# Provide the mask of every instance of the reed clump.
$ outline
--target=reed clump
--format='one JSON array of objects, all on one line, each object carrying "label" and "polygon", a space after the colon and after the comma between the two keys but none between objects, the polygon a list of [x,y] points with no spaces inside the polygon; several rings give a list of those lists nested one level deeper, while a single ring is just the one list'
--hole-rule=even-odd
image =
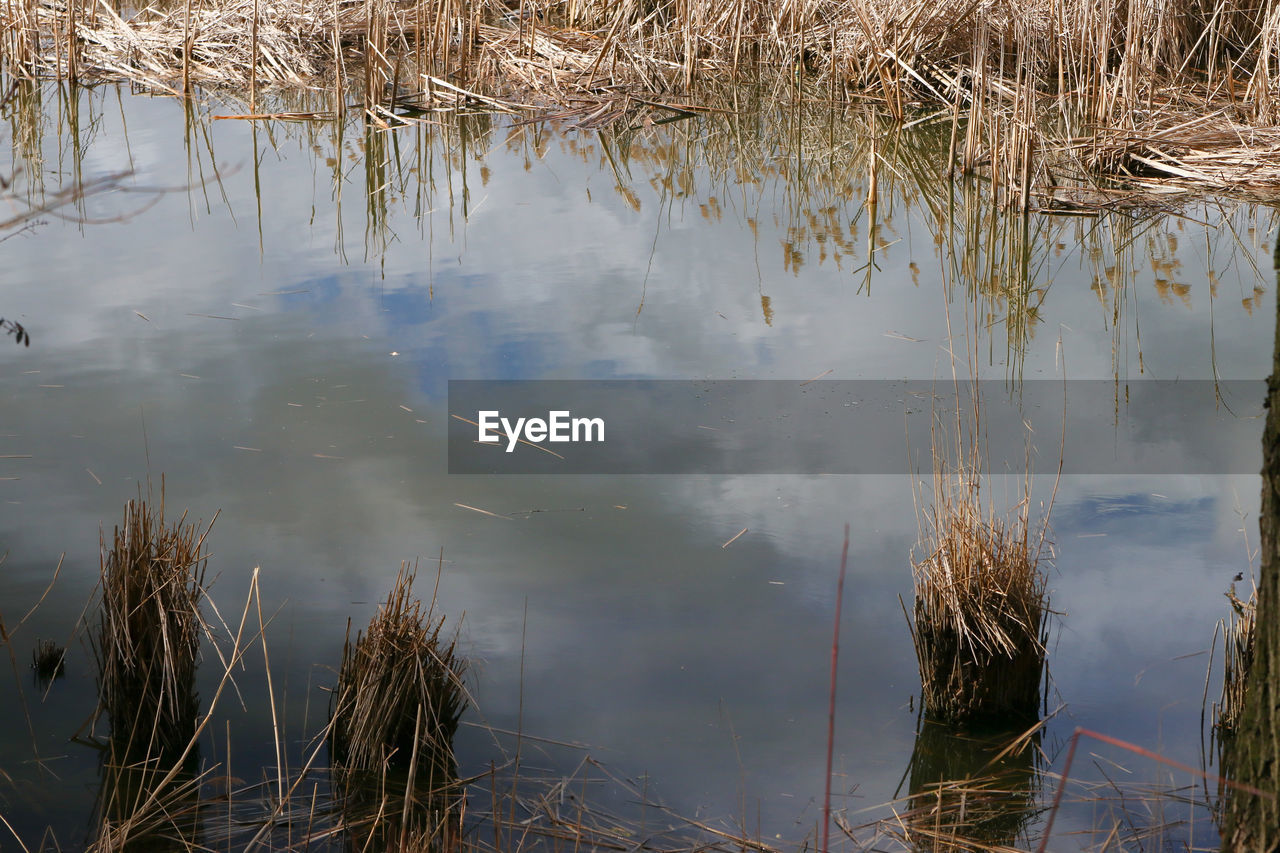
[{"label": "reed clump", "polygon": [[102,601],[94,648],[99,670],[99,703],[111,722],[112,742],[125,747],[125,753],[170,756],[182,751],[194,735],[197,714],[196,675],[201,637],[206,627],[200,610],[207,556],[202,550],[209,528],[186,522],[186,515],[167,527],[162,486],[158,508],[141,497],[126,504],[122,523],[115,527],[110,542],[101,534],[100,578]]},{"label": "reed clump", "polygon": [[31,668],[37,683],[42,687],[46,687],[53,681],[64,676],[65,672],[65,649],[52,640],[39,640],[32,654]]},{"label": "reed clump", "polygon": [[1004,515],[982,494],[979,444],[976,436],[968,448],[956,453],[954,467],[948,463],[936,439],[933,447],[934,493],[931,507],[922,515],[919,559],[913,550],[914,590],[913,640],[918,660],[925,708],[930,717],[948,724],[1037,718],[1046,653],[1048,608],[1046,577],[1039,564],[1047,533],[1047,516],[1036,525],[1031,520],[1029,480],[1019,503]]},{"label": "reed clump", "polygon": [[1215,734],[1219,741],[1227,739],[1235,732],[1243,712],[1246,689],[1254,657],[1254,645],[1257,605],[1257,588],[1253,586],[1247,600],[1243,600],[1237,595],[1234,582],[1226,594],[1232,610],[1227,620],[1220,624],[1224,638],[1223,664],[1224,670],[1222,689],[1220,699],[1213,707]]},{"label": "reed clump", "polygon": [[330,733],[334,762],[348,771],[381,774],[392,768],[411,768],[415,777],[433,788],[457,777],[452,741],[468,701],[463,679],[467,664],[455,654],[456,637],[442,636],[445,617],[434,618],[434,601],[426,607],[411,592],[417,566],[402,564],[394,586],[365,631],[346,643],[332,701]]}]

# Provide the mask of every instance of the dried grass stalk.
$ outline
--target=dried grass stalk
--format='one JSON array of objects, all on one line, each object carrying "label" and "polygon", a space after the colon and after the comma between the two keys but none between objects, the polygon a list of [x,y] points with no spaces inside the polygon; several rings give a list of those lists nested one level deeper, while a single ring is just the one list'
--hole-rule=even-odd
[{"label": "dried grass stalk", "polygon": [[195,680],[201,634],[206,626],[200,611],[207,557],[201,550],[209,528],[185,523],[186,513],[170,527],[165,526],[163,486],[158,511],[141,498],[126,503],[122,525],[115,527],[110,544],[101,536],[100,575],[102,606],[94,650],[99,664],[99,703],[110,719],[113,740],[149,755],[172,755],[186,747],[194,732],[197,709]]},{"label": "dried grass stalk", "polygon": [[452,741],[468,698],[462,679],[467,665],[455,653],[456,637],[441,637],[445,618],[433,619],[434,600],[425,610],[411,590],[417,567],[404,562],[385,604],[381,606],[364,633],[346,644],[333,700],[331,734],[335,763],[349,769],[380,773],[392,765],[402,768],[414,763],[417,777],[425,781],[452,779],[456,775]]},{"label": "dried grass stalk", "polygon": [[915,598],[913,636],[922,683],[924,704],[931,717],[951,723],[1037,717],[1040,701],[1040,688],[1046,653],[1048,607],[1045,575],[1038,566],[1047,531],[1047,515],[1033,531],[1028,479],[1022,500],[1005,516],[981,495],[980,447],[976,438],[954,468],[949,467],[936,438],[933,447],[934,497],[921,525],[922,559],[913,558]]}]

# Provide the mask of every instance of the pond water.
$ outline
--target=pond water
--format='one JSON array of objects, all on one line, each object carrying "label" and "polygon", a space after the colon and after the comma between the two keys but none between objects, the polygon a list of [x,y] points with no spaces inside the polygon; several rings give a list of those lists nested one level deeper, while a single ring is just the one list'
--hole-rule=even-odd
[{"label": "pond water", "polygon": [[[1260,399],[1228,401],[1243,429],[1209,433],[1157,411],[1127,411],[1124,386],[1149,380],[1264,379],[1270,371],[1275,312],[1269,211],[1222,200],[1077,217],[1008,215],[985,206],[981,189],[934,175],[951,129],[925,122],[880,147],[878,210],[866,209],[869,133],[887,130],[862,116],[741,114],[598,134],[487,116],[445,117],[402,129],[215,119],[243,108],[213,100],[198,109],[109,87],[77,92],[26,89],[5,110],[14,198],[38,204],[81,182],[128,174],[4,237],[0,315],[23,323],[32,344],[0,348],[0,607],[12,639],[13,670],[0,694],[0,812],[32,849],[49,826],[63,847],[79,848],[91,830],[98,756],[71,739],[94,709],[93,659],[79,621],[98,579],[98,529],[110,530],[144,481],[165,478],[168,509],[210,520],[212,595],[228,622],[236,618],[259,566],[274,689],[293,766],[322,722],[347,630],[365,625],[405,560],[421,559],[420,593],[429,596],[443,552],[437,605],[460,630],[476,702],[456,746],[463,773],[479,773],[512,749],[482,726],[572,743],[683,814],[734,824],[777,843],[811,842],[822,810],[831,640],[843,524],[852,526],[841,629],[834,759],[836,803],[858,825],[908,790],[921,688],[900,598],[911,601],[910,552],[919,535],[911,475],[800,475],[460,476],[447,473],[448,379],[904,380],[951,376],[950,351],[968,352],[983,378],[1112,380],[1118,403],[1084,415],[1158,424],[1151,441],[1230,442],[1260,465]],[[1080,725],[1197,766],[1204,756],[1201,717],[1210,645],[1232,576],[1256,567],[1258,477],[1238,471],[1187,474],[1172,465],[1165,475],[1065,472],[1052,511],[1050,686],[1042,763],[1060,770],[1067,737]],[[266,679],[256,652],[221,705],[204,753],[251,781],[276,762]],[[1093,743],[1080,779],[1199,789],[1203,781],[1125,751]],[[1064,811],[1055,827],[1055,850],[1090,846],[1109,827],[1106,802]],[[67,674],[42,695],[25,669],[38,637],[69,645]],[[1185,806],[1157,841],[1213,845],[1207,813]],[[572,773],[584,751],[538,742],[525,761],[550,775]],[[1038,453],[1058,453],[1060,423],[1036,432]],[[992,493],[1012,506],[1022,482],[995,480]],[[207,700],[219,677],[209,653],[199,687]],[[1037,477],[1034,503],[1050,498],[1053,477]]]}]

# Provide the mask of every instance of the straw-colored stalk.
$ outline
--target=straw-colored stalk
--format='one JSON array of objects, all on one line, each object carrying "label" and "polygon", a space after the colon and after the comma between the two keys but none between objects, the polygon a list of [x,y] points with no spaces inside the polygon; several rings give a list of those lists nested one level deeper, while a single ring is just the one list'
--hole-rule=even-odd
[{"label": "straw-colored stalk", "polygon": [[94,646],[99,664],[99,703],[110,719],[113,741],[150,756],[175,754],[188,745],[194,731],[197,708],[195,680],[200,641],[205,625],[200,610],[207,556],[201,551],[208,529],[185,523],[186,515],[167,528],[164,519],[163,486],[158,510],[141,497],[126,504],[122,525],[115,527],[111,540],[101,537],[100,579],[102,594],[100,621]]},{"label": "straw-colored stalk", "polygon": [[1039,565],[1047,527],[1047,516],[1034,531],[1030,518],[1029,482],[1022,498],[1009,514],[1000,514],[981,493],[981,458],[976,439],[967,452],[955,454],[960,463],[951,468],[936,438],[933,448],[934,488],[933,504],[924,514],[921,526],[920,558],[913,557],[915,598],[913,634],[926,711],[932,718],[952,723],[1037,717],[1046,652],[1048,606],[1045,577]]},{"label": "straw-colored stalk", "polygon": [[453,738],[468,699],[462,679],[467,665],[455,653],[456,637],[441,636],[445,617],[435,619],[432,605],[425,608],[411,592],[417,567],[403,564],[385,604],[381,606],[364,633],[346,645],[331,708],[334,763],[351,770],[381,773],[390,767],[413,768],[417,778],[434,786],[454,778]]},{"label": "straw-colored stalk", "polygon": [[468,698],[462,680],[466,664],[455,655],[455,638],[441,637],[445,617],[434,619],[434,601],[425,609],[411,591],[417,567],[404,562],[385,604],[377,611],[366,632],[346,644],[334,696],[330,726],[332,783],[339,802],[348,841],[353,849],[443,850],[457,843],[462,804],[452,741]]}]

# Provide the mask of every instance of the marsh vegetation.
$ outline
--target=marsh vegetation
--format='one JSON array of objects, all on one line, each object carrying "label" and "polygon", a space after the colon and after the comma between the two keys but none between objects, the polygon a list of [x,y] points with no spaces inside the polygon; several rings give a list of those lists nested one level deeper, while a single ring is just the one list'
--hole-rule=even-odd
[{"label": "marsh vegetation", "polygon": [[[1012,380],[1057,368],[1059,350],[1114,383],[1123,414],[1127,380],[1159,375],[1251,375],[1258,326],[1273,297],[1260,252],[1274,218],[1239,199],[1169,192],[1168,169],[1191,164],[1194,145],[1226,157],[1225,137],[1209,131],[1260,121],[1255,12],[1190,9],[1151,27],[1146,10],[974,7],[942,29],[949,6],[174,4],[134,10],[11,3],[32,25],[5,29],[4,108],[13,180],[3,188],[24,225],[50,220],[12,243],[13,275],[48,282],[48,304],[4,294],[38,344],[1,377],[5,422],[3,544],[22,559],[4,584],[48,576],[34,552],[64,548],[118,511],[143,468],[139,424],[150,428],[157,455],[203,505],[234,508],[233,528],[216,544],[225,597],[215,620],[187,579],[143,595],[185,661],[197,631],[202,672],[136,681],[156,715],[120,703],[104,722],[153,748],[169,730],[169,749],[93,753],[101,798],[86,846],[127,840],[209,849],[467,846],[506,853],[540,844],[548,850],[800,849],[817,836],[804,808],[821,751],[797,731],[814,731],[827,673],[813,674],[827,638],[813,640],[833,572],[825,543],[834,507],[863,521],[840,707],[835,835],[846,848],[1028,848],[1042,833],[1047,792],[1064,785],[1066,831],[1099,849],[1211,839],[1206,792],[1187,790],[1187,777],[1115,782],[1111,761],[1134,771],[1134,753],[1105,752],[1106,761],[1056,778],[1067,715],[989,734],[913,716],[949,707],[955,720],[978,717],[983,649],[1012,650],[1019,678],[995,683],[1000,711],[1036,716],[1046,651],[1053,652],[1057,688],[1094,721],[1186,756],[1188,689],[1199,700],[1204,658],[1183,665],[1221,612],[1221,557],[1201,486],[1075,486],[1063,522],[1067,567],[1047,578],[1030,494],[1000,502],[963,460],[940,464],[919,526],[905,482],[900,493],[825,480],[707,485],[506,483],[501,488],[444,478],[427,428],[444,413],[445,374],[545,375],[928,375],[953,338],[939,305],[966,305],[976,361]],[[407,550],[434,555],[437,543],[462,544],[425,607],[389,574]],[[430,667],[476,647],[489,693],[463,711],[457,682]],[[72,637],[68,671],[31,728],[75,732],[54,711],[89,667]],[[1267,168],[1174,176],[1183,189],[1213,185],[1266,193]],[[0,763],[20,804],[66,788],[28,777],[21,743]],[[143,531],[141,504],[111,538],[104,535],[104,561],[127,544],[170,541]],[[921,582],[914,650],[894,593],[913,599],[908,547]],[[1066,641],[1046,638],[1047,588],[1071,611]],[[439,618],[466,610],[481,625],[454,647]],[[200,93],[184,102],[130,95],[92,80],[125,79],[146,92]],[[139,229],[99,235],[84,224],[138,211]],[[170,189],[150,216],[113,191]],[[85,576],[41,613],[80,612]],[[971,557],[959,587],[942,582],[957,556]],[[526,662],[521,600],[529,599],[530,653]],[[1236,144],[1261,144],[1266,131],[1236,133]],[[1050,62],[1038,34],[1060,36]],[[66,620],[39,631],[66,640]]]},{"label": "marsh vegetation", "polygon": [[948,723],[1036,720],[1041,710],[1048,635],[1047,573],[1041,562],[1048,522],[1047,510],[1041,519],[1032,518],[1030,489],[1010,511],[1001,510],[982,491],[981,461],[970,456],[951,463],[938,459],[934,473],[935,491],[932,504],[923,510],[922,539],[913,559],[915,582],[912,634],[920,669],[923,705],[931,718]]},{"label": "marsh vegetation", "polygon": [[0,12],[6,79],[36,77],[90,81],[124,79],[154,91],[182,94],[197,86],[227,89],[247,97],[249,115],[259,115],[259,88],[329,90],[328,106],[290,114],[315,119],[357,107],[378,127],[423,120],[423,111],[469,107],[572,122],[584,127],[647,125],[705,110],[738,112],[743,91],[762,87],[777,110],[819,101],[832,109],[856,101],[902,124],[940,113],[950,126],[946,170],[984,175],[1003,204],[1025,209],[1080,209],[1165,185],[1269,193],[1280,180],[1269,154],[1276,142],[1279,20],[1265,5],[1231,2],[993,2],[893,3],[876,0],[729,3],[550,0],[200,0],[147,6],[18,0]]}]

